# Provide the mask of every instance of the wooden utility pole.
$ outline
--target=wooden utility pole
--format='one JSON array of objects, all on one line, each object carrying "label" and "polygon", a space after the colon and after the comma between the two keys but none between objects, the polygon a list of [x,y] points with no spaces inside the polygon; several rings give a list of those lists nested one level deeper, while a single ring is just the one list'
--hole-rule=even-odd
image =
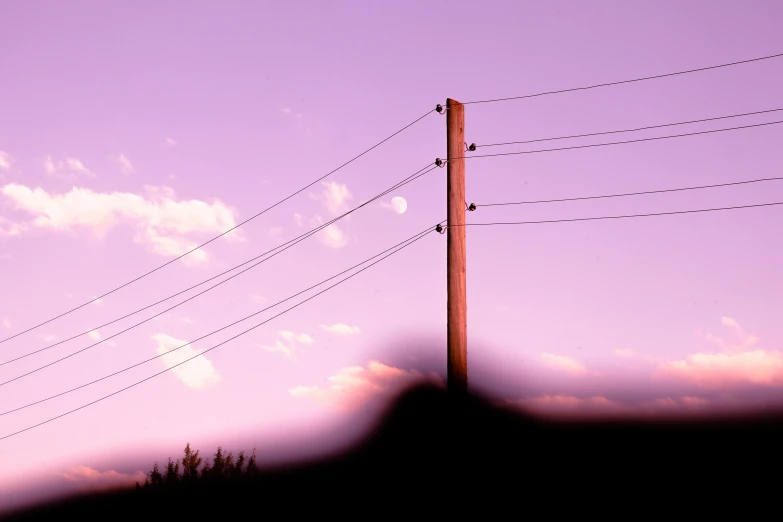
[{"label": "wooden utility pole", "polygon": [[464,105],[452,99],[447,99],[446,113],[447,125],[447,229],[447,345],[447,383],[449,392],[462,394],[467,392],[467,331],[466,278],[466,238],[465,215],[466,211],[465,176]]}]

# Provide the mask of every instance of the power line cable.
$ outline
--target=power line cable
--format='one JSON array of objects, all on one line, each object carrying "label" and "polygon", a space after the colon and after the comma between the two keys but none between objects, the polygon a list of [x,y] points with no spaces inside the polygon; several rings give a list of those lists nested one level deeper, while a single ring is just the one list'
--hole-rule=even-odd
[{"label": "power line cable", "polygon": [[534,94],[511,97],[464,102],[463,105],[471,104],[488,103],[538,97],[546,95],[593,89],[597,88],[624,84],[685,74],[715,69],[765,60],[783,56],[783,53],[717,65],[676,72],[638,78],[620,81],[598,84],[587,86],[544,92]]},{"label": "power line cable", "polygon": [[[413,181],[426,174],[436,167],[433,167],[423,172],[428,167],[424,167],[412,175],[406,178],[359,206],[343,214],[320,226],[259,255],[203,281],[145,307],[139,309],[116,319],[40,349],[10,360],[0,363],[0,367],[11,363],[67,342],[136,314],[175,297],[204,284],[279,249],[283,249],[278,252],[227,279],[192,297],[192,299],[246,271],[264,262],[297,243],[311,236],[335,222],[387,194]],[[148,320],[152,319],[183,304],[186,300],[173,307],[166,310]],[[97,343],[91,347],[110,339],[111,337]],[[144,323],[137,323],[134,327],[139,325]],[[281,247],[291,244],[285,248]]]},{"label": "power line cable", "polygon": [[427,230],[414,236],[397,249],[364,268],[291,307],[267,320],[252,327],[196,355],[178,363],[146,378],[96,400],[64,413],[0,438],[2,440],[27,431],[75,412],[127,390],[160,375],[233,340],[263,325],[331,289],[346,281],[412,244],[426,236],[426,235],[433,230],[430,226]]},{"label": "power line cable", "polygon": [[669,189],[647,191],[627,193],[582,197],[526,201],[501,203],[479,204],[475,204],[476,207],[484,207],[531,204],[576,201],[631,196],[673,192],[714,188],[747,184],[770,181],[783,180],[783,177],[774,177],[772,178],[766,178],[718,184],[697,186]]},{"label": "power line cable", "polygon": [[38,324],[14,335],[0,340],[0,344],[24,334],[80,309],[109,295],[171,264],[189,254],[205,246],[274,208],[295,196],[368,153],[395,136],[399,134],[435,111],[434,108],[404,127],[328,173],[260,212],[241,222],[232,228],[226,231],[204,243],[173,259],[116,288],[97,297],[90,301],[69,310],[53,318]]},{"label": "power line cable", "polygon": [[0,417],[32,406],[61,396],[83,388],[114,376],[161,357],[203,339],[237,324],[277,306],[344,274],[400,246],[428,233],[432,231],[432,227],[429,228],[345,270],[335,275],[286,298],[276,303],[221,328],[178,347],[130,366],[111,374],[69,390],[17,408],[0,413]]},{"label": "power line cable", "polygon": [[[191,300],[244,273],[313,235],[330,224],[378,199],[384,195],[422,176],[437,167],[433,167],[421,173],[421,170],[359,206],[328,222],[302,236],[295,242],[264,259],[200,292],[180,302],[175,305],[108,337],[88,346],[45,365],[36,368],[28,372],[3,382],[0,385],[2,386],[18,380],[65,360],[120,335],[149,321]],[[51,347],[51,346],[17,358],[13,360],[18,360],[25,357],[42,351]]]},{"label": "power line cable", "polygon": [[735,127],[719,129],[672,135],[614,142],[585,145],[563,147],[551,149],[543,149],[528,151],[522,151],[459,157],[451,159],[467,159],[489,157],[527,154],[589,148],[651,141],[699,135],[706,134],[765,126],[783,123],[783,120]]},{"label": "power line cable", "polygon": [[488,144],[475,145],[476,148],[486,147],[501,146],[516,144],[524,144],[565,139],[613,134],[630,132],[690,124],[711,121],[734,118],[781,111],[783,108],[778,108],[774,109],[724,116],[707,118],[681,122],[641,127],[637,128],[590,133],[530,140]]},{"label": "power line cable", "polygon": [[594,217],[567,219],[533,221],[511,222],[475,223],[467,223],[463,225],[451,225],[454,226],[481,226],[504,225],[515,225],[538,224],[597,220],[612,219],[618,219],[642,217],[662,216],[667,215],[685,214],[716,211],[742,209],[760,207],[765,207],[779,205],[783,205],[783,201],[770,203],[718,208],[655,213],[645,214]]}]

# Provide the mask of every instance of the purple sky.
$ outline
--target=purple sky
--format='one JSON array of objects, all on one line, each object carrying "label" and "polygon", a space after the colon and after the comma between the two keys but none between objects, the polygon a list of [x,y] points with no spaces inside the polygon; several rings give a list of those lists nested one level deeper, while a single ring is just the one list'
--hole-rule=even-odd
[{"label": "purple sky", "polygon": [[[3,1],[0,16],[0,339],[6,338],[121,285],[241,222],[335,168],[449,98],[465,101],[521,95],[703,67],[783,52],[783,4],[774,1],[416,2],[121,2]],[[468,229],[468,303],[471,382],[498,399],[549,411],[629,413],[685,412],[769,404],[783,386],[783,359],[781,206],[683,216]],[[282,433],[300,436],[416,378],[445,373],[445,236],[433,234],[332,291],[180,368],[64,418],[0,441],[0,509],[43,482],[55,490],[133,480],[141,469],[117,461],[135,451],[144,462],[178,456],[187,441],[206,452],[251,433],[270,441]],[[269,261],[158,319],[0,389],[0,410],[7,411],[124,368],[210,332],[342,271],[446,218],[445,169],[437,169]],[[620,146],[467,160],[467,195],[476,204],[653,190],[780,176],[782,127],[774,126]],[[320,183],[207,247],[96,303],[0,345],[4,362],[103,324],[242,263],[371,198],[445,153],[445,117],[434,114]],[[479,145],[653,125],[783,107],[783,58],[676,77],[517,101],[466,106],[466,139]],[[478,208],[468,222],[541,220],[670,211],[783,201],[783,181],[701,191],[540,205]],[[80,406],[166,368],[165,357],[46,403],[0,417],[0,437]],[[549,148],[683,133],[783,119],[773,114],[611,136],[482,149],[475,154]],[[87,335],[0,368],[3,382],[96,342]],[[288,303],[176,352],[176,358],[210,347],[292,305]],[[107,337],[201,290],[205,286],[92,334]],[[405,213],[394,211],[392,196],[407,200]]]}]

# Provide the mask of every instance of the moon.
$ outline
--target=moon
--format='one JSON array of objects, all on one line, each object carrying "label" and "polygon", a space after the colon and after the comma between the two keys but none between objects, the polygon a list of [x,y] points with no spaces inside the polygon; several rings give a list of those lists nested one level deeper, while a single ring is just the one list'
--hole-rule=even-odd
[{"label": "moon", "polygon": [[403,198],[398,196],[391,199],[391,205],[394,211],[399,214],[404,214],[407,209],[407,201]]}]

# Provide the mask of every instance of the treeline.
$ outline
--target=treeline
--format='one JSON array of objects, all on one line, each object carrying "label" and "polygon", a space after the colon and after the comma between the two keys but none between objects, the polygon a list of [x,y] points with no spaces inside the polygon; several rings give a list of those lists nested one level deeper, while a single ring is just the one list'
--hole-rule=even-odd
[{"label": "treeline", "polygon": [[255,450],[249,458],[242,451],[236,457],[231,453],[224,453],[222,447],[218,447],[211,462],[208,458],[204,463],[198,450],[193,451],[188,443],[184,450],[184,458],[173,461],[170,457],[165,469],[162,473],[157,462],[154,465],[143,485],[136,481],[136,490],[142,490],[159,489],[172,486],[235,481],[258,477]]}]

